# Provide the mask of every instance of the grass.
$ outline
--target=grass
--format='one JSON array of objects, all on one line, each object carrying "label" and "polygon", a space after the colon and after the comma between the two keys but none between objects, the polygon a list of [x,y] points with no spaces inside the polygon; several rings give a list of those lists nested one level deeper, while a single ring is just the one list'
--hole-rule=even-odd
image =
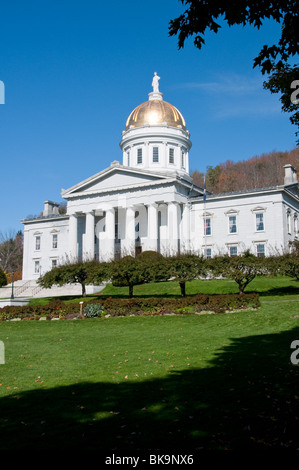
[{"label": "grass", "polygon": [[[171,452],[223,449],[295,449],[299,448],[298,427],[299,412],[298,397],[298,378],[299,368],[290,362],[291,342],[299,338],[299,302],[294,301],[299,284],[284,278],[274,280],[256,279],[256,288],[262,295],[262,307],[257,311],[212,315],[110,318],[106,319],[5,322],[0,323],[0,338],[5,344],[5,364],[0,365],[0,450],[32,449],[83,449],[124,452],[135,455],[142,451]],[[199,286],[208,293],[233,292],[234,285],[227,281],[200,281],[187,286],[187,293],[195,293]],[[159,285],[140,286],[142,295],[177,295],[176,286]],[[102,295],[112,295],[113,287],[107,286]],[[116,295],[126,295],[126,290],[121,292]]]},{"label": "grass", "polygon": [[[245,290],[245,292],[258,292],[263,300],[277,300],[296,299],[299,295],[299,282],[288,277],[267,277],[259,276],[254,279]],[[187,295],[194,295],[199,293],[206,294],[223,294],[238,293],[238,288],[236,283],[229,279],[213,279],[211,280],[195,280],[186,283],[186,291]],[[178,282],[173,281],[169,282],[151,283],[140,285],[134,287],[134,296],[139,297],[149,297],[153,296],[170,297],[180,297],[180,290]],[[91,300],[100,296],[106,298],[110,296],[122,298],[128,298],[128,287],[115,287],[110,283],[97,295],[88,295],[85,299]],[[82,301],[82,297],[72,296],[58,297],[67,303],[72,302],[78,302]],[[54,298],[49,297],[45,298],[31,299],[30,304],[46,304]]]}]

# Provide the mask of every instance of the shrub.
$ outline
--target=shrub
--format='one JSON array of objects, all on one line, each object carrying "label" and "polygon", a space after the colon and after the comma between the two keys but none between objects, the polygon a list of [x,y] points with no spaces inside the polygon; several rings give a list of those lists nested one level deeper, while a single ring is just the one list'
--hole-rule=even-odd
[{"label": "shrub", "polygon": [[103,301],[105,312],[111,316],[124,316],[134,314],[142,314],[161,315],[166,313],[189,314],[193,312],[212,311],[219,313],[232,310],[243,309],[252,307],[257,308],[260,306],[258,294],[245,294],[241,296],[237,294],[209,295],[205,294],[178,298],[137,298],[125,299],[109,298]]},{"label": "shrub", "polygon": [[99,303],[94,303],[86,305],[83,312],[85,317],[90,318],[97,317],[102,315],[104,311],[104,307]]},{"label": "shrub", "polygon": [[[207,309],[216,312],[214,313],[219,313],[227,311],[237,310],[251,308],[256,308],[260,306],[259,298],[258,294],[244,294],[241,296],[238,294],[230,294],[228,295],[222,294],[215,296],[210,296],[209,300],[204,309],[203,310]],[[197,308],[202,306],[198,304]]]},{"label": "shrub", "polygon": [[[187,314],[198,313],[204,311],[212,311],[216,313],[221,313],[227,311],[244,309],[249,308],[257,308],[260,306],[259,299],[259,295],[255,293],[241,295],[237,294],[224,294],[214,295],[200,294],[193,296],[189,296],[178,298],[161,298],[157,297],[147,298],[138,298],[120,299],[111,297],[105,300],[101,299],[101,301],[93,300],[87,302],[83,310],[83,314],[87,318],[102,316],[104,312],[110,316],[149,315],[160,315],[172,313],[177,314]],[[59,300],[54,300],[46,305],[8,306],[0,309],[0,321],[8,320],[14,318],[36,318],[43,316],[50,318],[58,317],[62,318],[70,314],[79,313],[79,307],[78,303],[65,304]]]},{"label": "shrub", "polygon": [[5,273],[0,269],[0,287],[2,287],[6,285],[7,285],[7,278]]}]

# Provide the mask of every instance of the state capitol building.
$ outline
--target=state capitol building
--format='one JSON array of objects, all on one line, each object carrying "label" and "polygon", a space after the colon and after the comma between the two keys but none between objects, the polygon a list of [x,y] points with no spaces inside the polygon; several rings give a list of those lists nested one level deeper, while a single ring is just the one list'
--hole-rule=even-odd
[{"label": "state capitol building", "polygon": [[189,174],[189,156],[192,144],[184,117],[176,107],[164,100],[164,96],[159,90],[159,78],[155,72],[152,84],[153,91],[148,94],[148,99],[135,108],[128,116],[121,138],[120,147],[122,154],[122,162],[114,161],[105,169],[61,193],[67,204],[66,214],[59,214],[57,202],[45,201],[42,216],[22,220],[24,228],[23,280],[35,280],[49,270],[67,261],[96,259],[100,261],[108,261],[118,256],[152,250],[168,255],[190,252],[209,257],[219,254],[237,255],[249,250],[258,256],[267,256],[277,251],[281,252],[289,249],[290,243],[298,238],[299,194],[296,170],[290,165],[285,165],[284,185],[229,193],[214,194],[206,193],[204,189],[194,185]]}]

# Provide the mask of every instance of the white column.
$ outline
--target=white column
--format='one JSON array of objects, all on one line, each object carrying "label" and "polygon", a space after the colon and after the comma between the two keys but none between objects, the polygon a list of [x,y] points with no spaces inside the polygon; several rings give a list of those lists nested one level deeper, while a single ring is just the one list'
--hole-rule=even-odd
[{"label": "white column", "polygon": [[78,219],[76,215],[77,214],[71,214],[69,218],[69,248],[70,260],[73,261],[77,261],[78,259]]},{"label": "white column", "polygon": [[185,168],[187,173],[189,174],[189,153],[190,152],[186,151],[185,156]]},{"label": "white column", "polygon": [[93,211],[86,213],[86,223],[85,240],[84,253],[83,255],[85,260],[94,260],[95,250],[95,218],[94,211]]},{"label": "white column", "polygon": [[181,224],[181,251],[184,252],[189,252],[190,250],[190,204],[187,203],[183,205],[182,219]]},{"label": "white column", "polygon": [[148,248],[146,249],[150,250],[157,251],[158,245],[158,208],[157,204],[153,203],[148,206],[148,244],[147,242]]},{"label": "white column", "polygon": [[125,239],[123,240],[122,247],[122,254],[123,256],[128,255],[135,256],[135,208],[133,207],[128,207],[126,210],[125,225],[126,223],[125,230]]},{"label": "white column", "polygon": [[179,229],[179,215],[178,217],[179,206],[178,204],[174,202],[170,202],[167,207],[168,211],[168,215],[167,220],[168,218],[168,232],[169,254],[171,255],[176,255],[178,252]]},{"label": "white column", "polygon": [[106,216],[105,225],[106,229],[105,252],[105,259],[107,260],[112,259],[114,258],[115,248],[115,208],[111,208],[106,211]]}]

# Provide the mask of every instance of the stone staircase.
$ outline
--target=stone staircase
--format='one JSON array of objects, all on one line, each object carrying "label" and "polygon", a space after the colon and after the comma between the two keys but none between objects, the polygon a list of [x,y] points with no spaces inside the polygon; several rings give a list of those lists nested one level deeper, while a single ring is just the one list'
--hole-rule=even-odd
[{"label": "stone staircase", "polygon": [[[21,281],[15,281],[13,290],[14,298],[35,298],[48,297],[71,296],[80,296],[82,293],[82,289],[80,284],[74,284],[66,285],[61,287],[57,286],[51,287],[53,288],[45,289],[38,285],[36,281],[32,280],[28,281]],[[9,298],[11,297],[12,289],[12,285],[10,284],[0,289],[0,299]],[[104,284],[100,286],[86,286],[87,294],[90,294],[100,292],[106,286]]]}]

